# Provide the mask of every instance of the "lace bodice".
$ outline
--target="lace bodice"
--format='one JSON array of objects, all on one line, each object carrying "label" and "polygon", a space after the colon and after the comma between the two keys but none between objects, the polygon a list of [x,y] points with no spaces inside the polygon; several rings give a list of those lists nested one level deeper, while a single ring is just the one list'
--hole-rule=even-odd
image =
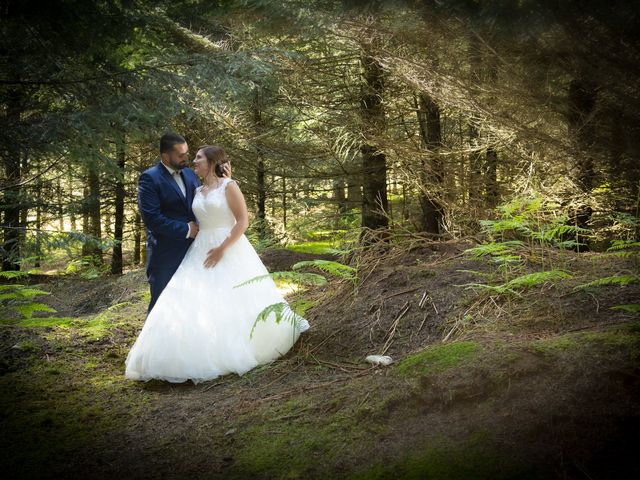
[{"label": "lace bodice", "polygon": [[236,221],[226,199],[225,191],[226,187],[232,180],[225,177],[221,183],[216,189],[209,189],[206,195],[202,193],[203,187],[197,187],[192,206],[192,210],[198,221],[199,227],[202,230],[214,228],[231,228],[235,225]]}]

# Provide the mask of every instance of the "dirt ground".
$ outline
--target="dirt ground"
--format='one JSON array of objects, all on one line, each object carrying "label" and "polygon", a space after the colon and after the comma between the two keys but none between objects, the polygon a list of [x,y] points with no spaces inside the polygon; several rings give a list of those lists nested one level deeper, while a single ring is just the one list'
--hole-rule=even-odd
[{"label": "dirt ground", "polygon": [[[572,272],[572,278],[524,291],[521,296],[484,295],[461,285],[497,279],[492,264],[463,254],[468,242],[438,242],[404,252],[384,252],[360,265],[358,282],[338,280],[304,294],[316,303],[305,315],[312,327],[284,357],[240,376],[229,375],[204,383],[131,382],[123,378],[124,359],[143,323],[147,299],[144,273],[141,269],[122,276],[85,280],[75,277],[32,280],[52,294],[42,300],[59,310],[49,322],[5,323],[0,329],[2,354],[0,364],[3,471],[13,478],[179,479],[184,478],[350,478],[373,479],[412,478],[596,478],[601,479],[634,478],[640,473],[634,454],[640,435],[640,326],[638,315],[609,307],[637,302],[640,295],[638,284],[575,291],[576,285],[629,268],[624,259],[613,260],[600,254],[564,253],[554,265]],[[266,251],[262,257],[270,271],[285,270],[298,261],[317,257],[285,251]],[[374,367],[364,361],[366,355],[383,353],[394,358],[390,367]]]}]

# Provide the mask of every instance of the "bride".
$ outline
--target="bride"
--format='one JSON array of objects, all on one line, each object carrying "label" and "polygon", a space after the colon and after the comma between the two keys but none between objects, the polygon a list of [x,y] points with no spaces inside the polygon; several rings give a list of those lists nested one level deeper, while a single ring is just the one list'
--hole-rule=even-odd
[{"label": "bride", "polygon": [[199,231],[177,270],[151,310],[140,333],[126,359],[125,377],[135,380],[160,379],[175,383],[191,380],[196,383],[208,380],[230,373],[241,375],[255,367],[272,361],[286,353],[298,339],[301,332],[309,328],[307,321],[299,317],[294,324],[284,320],[276,322],[273,314],[265,321],[258,322],[251,334],[258,314],[267,306],[285,301],[271,278],[236,287],[249,279],[269,273],[244,233],[248,226],[247,209],[243,195],[235,181],[222,176],[221,166],[228,161],[224,149],[214,146],[205,146],[200,148],[194,161],[194,172],[203,179],[203,185],[196,190],[192,205],[193,212],[198,221]]}]

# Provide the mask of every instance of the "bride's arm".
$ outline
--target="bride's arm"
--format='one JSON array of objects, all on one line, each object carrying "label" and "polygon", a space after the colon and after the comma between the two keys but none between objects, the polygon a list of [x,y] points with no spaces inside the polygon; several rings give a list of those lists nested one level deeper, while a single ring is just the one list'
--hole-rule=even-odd
[{"label": "bride's arm", "polygon": [[228,204],[236,220],[236,223],[225,240],[217,247],[209,250],[204,266],[208,268],[214,266],[221,258],[225,250],[239,239],[248,228],[248,213],[246,203],[243,195],[236,183],[232,181],[225,186],[225,193]]}]

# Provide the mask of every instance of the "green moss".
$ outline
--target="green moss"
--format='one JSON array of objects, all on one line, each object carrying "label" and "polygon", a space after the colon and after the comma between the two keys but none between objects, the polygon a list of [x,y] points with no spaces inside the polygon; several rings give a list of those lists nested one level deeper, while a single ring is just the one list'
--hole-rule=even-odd
[{"label": "green moss", "polygon": [[280,478],[304,478],[317,477],[318,470],[331,465],[355,444],[359,444],[366,435],[368,422],[362,419],[356,419],[349,398],[354,393],[344,392],[329,398],[300,394],[281,404],[269,407],[264,407],[244,419],[243,423],[251,425],[248,429],[240,429],[237,439],[239,450],[235,456],[237,471],[242,471],[249,477],[260,474]]},{"label": "green moss", "polygon": [[3,434],[0,446],[7,461],[4,466],[11,472],[20,472],[21,476],[34,478],[46,471],[49,466],[59,465],[60,460],[89,443],[91,439],[122,428],[127,423],[144,414],[154,400],[154,395],[141,390],[132,382],[124,378],[122,368],[106,365],[97,357],[65,354],[59,358],[50,357],[37,359],[24,368],[0,376],[0,407],[5,414],[1,422]]},{"label": "green moss", "polygon": [[604,331],[571,333],[555,337],[543,339],[532,343],[532,348],[542,353],[552,354],[555,353],[567,353],[583,351],[591,352],[614,351],[626,350],[632,353],[636,358],[640,357],[640,332],[634,324]]},{"label": "green moss", "polygon": [[468,341],[466,342],[457,342],[443,345],[431,346],[416,354],[406,357],[398,364],[397,369],[398,373],[405,376],[410,375],[416,375],[430,373],[436,373],[455,366],[473,357],[480,348],[479,343]]},{"label": "green moss", "polygon": [[[140,388],[138,384],[124,378],[124,358],[127,349],[117,340],[103,345],[94,343],[96,338],[111,335],[116,326],[121,334],[136,329],[131,324],[133,318],[144,319],[140,313],[144,307],[139,305],[120,304],[95,316],[86,318],[36,318],[21,320],[17,323],[19,327],[30,330],[31,339],[18,342],[20,349],[31,353],[27,360],[16,361],[10,370],[0,377],[0,409],[6,413],[0,421],[3,434],[0,444],[9,472],[19,472],[20,476],[37,478],[49,468],[60,464],[60,460],[85,446],[94,438],[120,429],[149,410],[149,405],[156,401],[158,395]],[[12,330],[17,336],[23,333]]]},{"label": "green moss", "polygon": [[381,480],[401,478],[406,479],[428,479],[433,480],[444,479],[448,480],[463,479],[507,479],[516,478],[520,479],[539,478],[538,474],[528,466],[518,464],[509,453],[491,444],[486,433],[478,433],[470,436],[462,441],[455,441],[446,437],[433,438],[421,452],[414,452],[390,463],[379,461],[355,475],[348,477],[354,480]]},{"label": "green moss", "polygon": [[69,317],[57,317],[37,318],[33,317],[35,318],[22,319],[14,323],[14,325],[24,327],[72,327],[77,320]]},{"label": "green moss", "polygon": [[341,229],[337,229],[335,230],[318,230],[310,231],[305,233],[306,237],[313,240],[326,240],[334,238],[338,235],[344,235],[350,232],[349,230]]},{"label": "green moss", "polygon": [[38,344],[32,340],[23,340],[17,343],[17,345],[18,349],[25,352],[29,352],[31,353],[39,351],[40,348]]},{"label": "green moss", "polygon": [[292,245],[287,246],[286,249],[292,251],[304,253],[321,254],[329,253],[335,248],[332,241],[311,241],[313,242],[308,242]]}]

